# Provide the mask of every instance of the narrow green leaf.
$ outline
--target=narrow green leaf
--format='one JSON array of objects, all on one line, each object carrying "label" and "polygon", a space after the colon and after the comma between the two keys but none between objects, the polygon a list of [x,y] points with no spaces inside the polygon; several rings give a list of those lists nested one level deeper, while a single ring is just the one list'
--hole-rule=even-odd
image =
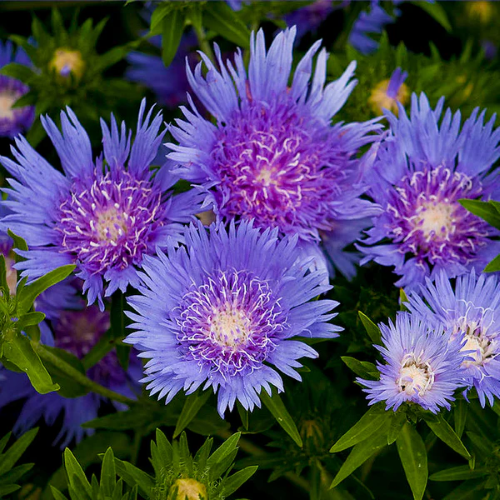
[{"label": "narrow green leaf", "polygon": [[116,471],[115,466],[114,455],[112,450],[109,446],[104,455],[101,471],[100,485],[101,493],[107,497],[111,497],[115,488],[116,484]]},{"label": "narrow green leaf", "polygon": [[30,82],[34,75],[33,70],[28,66],[13,62],[3,66],[0,70],[0,74],[9,77],[19,80],[25,83]]},{"label": "narrow green leaf", "polygon": [[464,400],[458,400],[455,407],[453,414],[454,415],[455,431],[459,438],[461,438],[464,430],[467,418],[468,408],[469,403]]},{"label": "narrow green leaf", "polygon": [[412,4],[416,5],[426,12],[436,21],[448,32],[452,32],[452,28],[445,11],[442,5],[437,2],[431,4],[426,2],[414,1],[413,0]]},{"label": "narrow green leaf", "polygon": [[20,489],[20,486],[18,485],[8,485],[4,486],[0,486],[0,498],[3,498],[8,495]]},{"label": "narrow green leaf", "polygon": [[3,254],[1,254],[0,257],[0,289],[3,295],[7,297],[10,295],[10,290],[7,282],[7,278],[6,265],[5,258]]},{"label": "narrow green leaf", "polygon": [[[484,489],[486,481],[483,479],[473,479],[464,482],[451,492],[442,499],[445,500],[471,500],[471,494],[475,492],[480,492]],[[485,498],[483,495],[479,498]]]},{"label": "narrow green leaf", "polygon": [[163,18],[162,23],[162,57],[164,65],[168,67],[171,63],[176,54],[183,34],[185,21],[185,12],[178,10],[173,10],[169,15]]},{"label": "narrow green leaf", "polygon": [[405,304],[408,302],[408,298],[403,288],[400,288],[400,311],[406,311],[408,310]]},{"label": "narrow green leaf", "polygon": [[19,479],[30,470],[31,470],[34,465],[33,463],[29,464],[29,463],[15,467],[8,472],[4,474],[0,475],[0,486],[2,486],[16,483],[18,479]]},{"label": "narrow green leaf", "polygon": [[66,265],[49,272],[32,283],[22,288],[18,294],[17,311],[19,316],[20,316],[28,312],[32,307],[36,298],[44,291],[50,287],[62,281],[71,274],[75,267],[75,265]]},{"label": "narrow green leaf", "polygon": [[171,12],[172,8],[168,3],[158,5],[151,16],[150,26],[150,30],[152,35],[159,35],[161,32],[160,28],[162,24],[163,19]]},{"label": "narrow green leaf", "polygon": [[[126,335],[127,317],[124,312],[126,303],[125,296],[120,290],[119,292],[114,293],[112,298],[110,315],[111,325],[111,339],[123,339]],[[116,347],[117,356],[121,367],[126,371],[128,368],[130,353],[130,346],[121,345],[117,344]]]},{"label": "narrow green leaf", "polygon": [[249,48],[250,33],[245,25],[235,15],[233,10],[224,2],[213,2],[203,13],[203,23],[205,27],[214,31],[228,40],[245,49]]},{"label": "narrow green leaf", "polygon": [[1,455],[0,460],[0,476],[1,476],[9,471],[13,468],[15,464],[20,458],[28,447],[32,442],[37,434],[39,428],[34,428],[21,436],[8,450],[5,454]]},{"label": "narrow green leaf", "polygon": [[369,438],[359,443],[354,447],[332,482],[330,488],[333,488],[337,486],[346,478],[350,475],[375,453],[379,451],[387,445],[387,428],[383,428],[380,432],[373,433]]},{"label": "narrow green leaf", "polygon": [[341,359],[347,366],[348,368],[352,370],[355,374],[364,379],[372,380],[376,380],[381,376],[374,364],[369,362],[360,361],[352,357],[346,356],[342,356]]},{"label": "narrow green leaf", "polygon": [[471,455],[465,447],[457,434],[441,414],[437,414],[437,421],[426,420],[427,424],[437,437],[455,451],[468,460],[471,460]]},{"label": "narrow green leaf", "polygon": [[[27,251],[28,247],[25,240],[22,238],[18,236],[9,229],[8,232],[7,230],[9,236],[13,239],[14,243],[14,249],[22,250],[23,251]],[[15,259],[16,263],[20,262],[25,260],[25,258],[15,253]],[[40,123],[39,121],[34,122],[36,123]],[[41,128],[41,123],[40,125]]]},{"label": "narrow green leaf", "polygon": [[408,482],[412,491],[414,500],[422,500],[426,488],[428,476],[427,454],[424,442],[411,423],[406,422],[396,442],[398,451],[405,473]]},{"label": "narrow green leaf", "polygon": [[218,448],[214,451],[207,461],[207,466],[212,466],[217,463],[222,461],[237,449],[237,445],[241,435],[239,432],[234,434],[230,437]]},{"label": "narrow green leaf", "polygon": [[249,413],[247,409],[246,411],[238,400],[237,405],[237,409],[244,429],[247,430],[249,429]]},{"label": "narrow green leaf", "polygon": [[407,419],[406,414],[400,410],[396,412],[392,412],[390,424],[387,437],[387,444],[390,445],[394,443],[398,438],[403,427]]},{"label": "narrow green leaf", "polygon": [[173,438],[176,438],[190,423],[204,404],[206,403],[210,396],[210,391],[206,390],[207,391],[198,391],[191,395],[187,397],[181,413],[178,420],[174,431]]},{"label": "narrow green leaf", "polygon": [[9,361],[15,365],[28,375],[30,381],[37,392],[44,394],[59,390],[59,385],[53,383],[50,375],[37,354],[34,350],[28,338],[19,333],[11,339],[4,341],[3,346],[3,356]]},{"label": "narrow green leaf", "polygon": [[368,438],[382,427],[386,423],[390,420],[391,416],[390,412],[385,411],[383,405],[379,404],[370,408],[353,427],[350,428],[335,444],[330,450],[330,453],[337,453],[355,445],[363,441]]},{"label": "narrow green leaf", "polygon": [[129,463],[115,458],[115,464],[118,475],[130,486],[138,486],[140,495],[145,498],[149,498],[150,493],[155,486],[155,480],[145,472]]},{"label": "narrow green leaf", "polygon": [[243,469],[237,472],[225,480],[223,484],[223,494],[225,498],[231,495],[242,485],[254,475],[258,468],[257,466],[251,466]]},{"label": "narrow green leaf", "polygon": [[373,344],[381,344],[381,333],[379,327],[374,323],[373,323],[371,319],[362,312],[358,311],[359,317],[363,325]]},{"label": "narrow green leaf", "polygon": [[67,497],[64,495],[56,488],[51,485],[49,485],[51,490],[51,492],[55,500],[67,500]]},{"label": "narrow green leaf", "polygon": [[65,467],[68,477],[69,482],[69,486],[75,487],[78,486],[77,481],[78,480],[84,491],[87,496],[91,498],[92,496],[92,490],[90,484],[87,479],[82,468],[69,448],[64,449],[64,461]]},{"label": "narrow green leaf", "polygon": [[272,397],[270,397],[264,389],[262,389],[260,395],[261,400],[275,418],[278,423],[299,447],[303,446],[301,437],[293,419],[289,413],[276,390],[274,388]]},{"label": "narrow green leaf", "polygon": [[40,312],[32,312],[24,315],[20,317],[16,324],[18,329],[23,331],[30,326],[37,325],[42,322],[45,318],[45,314]]},{"label": "narrow green leaf", "polygon": [[489,475],[490,471],[486,468],[479,468],[471,470],[468,465],[463,465],[465,466],[461,466],[450,468],[433,474],[428,478],[433,481],[459,481],[473,479]]},{"label": "narrow green leaf", "polygon": [[491,262],[489,262],[483,271],[483,272],[487,273],[492,272],[496,272],[500,271],[500,253],[498,256],[494,258]]},{"label": "narrow green leaf", "polygon": [[484,201],[467,199],[459,199],[459,203],[470,212],[486,221],[491,225],[500,230],[500,215],[497,211],[494,205]]}]

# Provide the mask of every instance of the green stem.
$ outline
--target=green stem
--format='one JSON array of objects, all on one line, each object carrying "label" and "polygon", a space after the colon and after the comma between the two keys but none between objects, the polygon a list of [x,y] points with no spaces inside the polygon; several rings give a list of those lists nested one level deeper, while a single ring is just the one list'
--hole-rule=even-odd
[{"label": "green stem", "polygon": [[197,37],[200,48],[209,58],[215,65],[216,63],[215,56],[211,46],[207,39],[205,31],[201,25],[197,22],[193,22],[192,24]]},{"label": "green stem", "polygon": [[[244,438],[240,438],[238,445],[241,449],[250,455],[256,456],[264,456],[268,454],[262,449]],[[284,475],[287,480],[299,487],[303,490],[308,493],[311,487],[310,482],[306,479],[298,475],[291,472],[286,472]],[[218,436],[225,440],[229,438],[233,434],[227,430],[222,430],[217,432]]]},{"label": "green stem", "polygon": [[109,399],[131,406],[137,402],[105,387],[91,380],[62,359],[52,353],[42,344],[32,342],[33,348],[42,360],[52,364],[79,384],[89,389],[89,391],[99,394]]}]

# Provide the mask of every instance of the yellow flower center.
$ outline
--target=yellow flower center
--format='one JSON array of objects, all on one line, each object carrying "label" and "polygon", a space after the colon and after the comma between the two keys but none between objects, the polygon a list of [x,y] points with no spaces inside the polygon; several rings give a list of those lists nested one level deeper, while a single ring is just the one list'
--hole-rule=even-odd
[{"label": "yellow flower center", "polygon": [[0,119],[11,119],[14,117],[14,113],[13,106],[19,96],[11,92],[8,91],[0,94]]},{"label": "yellow flower center", "polygon": [[97,234],[98,239],[103,242],[108,241],[112,243],[117,241],[115,240],[124,235],[127,229],[125,222],[126,217],[127,217],[125,213],[119,213],[116,207],[111,207],[100,213],[95,224],[91,221],[91,225]]},{"label": "yellow flower center", "polygon": [[70,73],[77,78],[81,78],[84,70],[85,64],[82,58],[81,51],[65,49],[60,48],[55,51],[54,56],[50,63],[49,67],[62,77],[67,78]]},{"label": "yellow flower center", "polygon": [[455,207],[449,203],[437,202],[426,202],[421,205],[419,214],[414,218],[415,227],[421,230],[426,238],[433,236],[438,236],[446,238],[454,230],[454,217]]},{"label": "yellow flower center", "polygon": [[397,103],[399,102],[403,105],[406,105],[409,101],[410,93],[408,88],[403,82],[401,85],[397,93],[395,98],[389,96],[387,93],[390,81],[389,78],[378,83],[373,90],[368,100],[368,103],[370,107],[375,114],[380,114],[384,108],[397,115],[398,111]]},{"label": "yellow flower center", "polygon": [[208,500],[207,490],[205,485],[193,479],[179,479],[175,481],[170,490],[167,500],[172,500],[174,497],[174,492],[177,491],[177,500],[200,500],[200,498],[204,500]]},{"label": "yellow flower center", "polygon": [[210,321],[210,336],[218,345],[229,347],[236,347],[245,344],[251,332],[251,322],[243,310],[231,307],[228,303],[224,309],[219,309],[215,311]]},{"label": "yellow flower center", "polygon": [[494,14],[492,5],[487,1],[471,1],[467,3],[467,9],[469,16],[478,19],[480,23],[485,24],[489,22],[493,14]]},{"label": "yellow flower center", "polygon": [[410,396],[416,393],[420,396],[423,396],[432,386],[434,382],[434,374],[429,364],[427,363],[422,363],[416,359],[414,354],[407,354],[402,360],[399,379],[397,381],[400,391],[405,393]]}]

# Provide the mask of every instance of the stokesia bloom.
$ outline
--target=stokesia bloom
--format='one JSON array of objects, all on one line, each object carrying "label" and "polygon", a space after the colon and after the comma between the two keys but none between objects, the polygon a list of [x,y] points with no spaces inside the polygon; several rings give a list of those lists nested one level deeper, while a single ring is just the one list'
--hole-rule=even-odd
[{"label": "stokesia bloom", "polygon": [[[84,436],[92,434],[94,429],[85,429],[80,426],[85,422],[97,418],[100,405],[108,400],[95,393],[91,393],[78,397],[64,397],[56,392],[42,395],[35,391],[26,375],[0,368],[0,373],[4,376],[4,380],[0,381],[0,408],[14,401],[25,399],[24,404],[14,427],[14,432],[19,435],[32,427],[42,418],[48,426],[54,425],[62,415],[61,427],[54,444],[59,444],[62,449],[74,441],[78,443]],[[88,353],[110,326],[109,313],[100,311],[95,305],[75,311],[59,311],[59,316],[51,321],[52,331],[44,321],[41,325],[41,340],[44,344],[66,350],[81,359]],[[128,371],[126,372],[120,367],[115,351],[109,353],[87,371],[87,376],[96,382],[127,397],[134,398],[139,390],[138,380],[141,374],[141,364],[135,354],[131,355]],[[120,403],[112,402],[116,409],[123,410],[127,407]]]},{"label": "stokesia bloom", "polygon": [[104,162],[102,155],[93,162],[90,140],[71,109],[61,113],[62,135],[50,118],[42,118],[42,122],[60,157],[63,173],[52,167],[21,137],[17,138],[13,154],[18,162],[0,156],[0,161],[15,179],[10,179],[9,200],[3,203],[13,212],[2,220],[1,226],[4,230],[8,228],[26,240],[29,250],[21,254],[27,259],[16,265],[31,281],[58,267],[67,264],[76,264],[78,277],[84,279],[83,290],[88,292],[88,301],[90,305],[97,299],[101,308],[104,308],[102,295],[109,296],[119,288],[124,293],[128,285],[135,286],[139,283],[135,269],[142,264],[144,255],[155,253],[156,248],[165,249],[175,246],[181,239],[182,224],[193,220],[194,213],[199,212],[198,196],[194,191],[174,196],[166,190],[176,181],[164,168],[154,173],[150,168],[164,134],[160,129],[163,117],[158,113],[152,120],[152,109],[144,119],[145,105],[144,101],[141,106],[135,139],[132,146],[124,122],[120,131],[113,117],[110,130],[102,120]]},{"label": "stokesia bloom", "polygon": [[136,312],[128,314],[134,322],[130,327],[135,331],[124,340],[144,352],[139,356],[149,359],[145,366],[147,389],[169,402],[182,389],[189,395],[201,387],[218,392],[218,411],[222,417],[227,407],[232,410],[237,399],[247,411],[260,406],[259,395],[262,389],[271,395],[271,385],[283,390],[282,380],[276,369],[300,381],[300,375],[294,370],[302,366],[297,360],[303,357],[316,357],[317,353],[305,343],[293,339],[299,336],[311,338],[333,338],[341,328],[327,322],[336,315],[329,312],[338,304],[330,300],[311,300],[332,287],[324,285],[325,273],[320,271],[307,273],[301,264],[295,238],[278,239],[278,230],[260,230],[244,221],[237,227],[231,222],[228,233],[222,224],[214,224],[207,230],[201,223],[188,229],[185,236],[186,246],[155,258],[145,258],[138,295],[130,298],[129,303]]},{"label": "stokesia bloom", "polygon": [[[234,63],[224,63],[216,46],[219,69],[201,52],[207,71],[204,75],[201,62],[193,72],[187,67],[189,81],[197,98],[215,118],[215,123],[202,117],[191,100],[191,110],[181,107],[187,121],[177,120],[177,126],[171,126],[170,131],[179,144],[166,144],[172,150],[168,157],[175,165],[172,172],[196,185],[199,190],[205,193],[207,206],[211,203],[219,220],[253,219],[256,226],[263,228],[278,228],[282,235],[299,235],[299,245],[311,255],[316,255],[322,237],[335,239],[340,226],[348,226],[378,212],[378,207],[360,197],[368,188],[362,179],[375,155],[369,153],[361,160],[356,157],[359,149],[375,139],[367,133],[380,129],[375,121],[363,123],[331,124],[332,118],[343,105],[356,84],[351,78],[356,64],[352,62],[340,79],[325,86],[327,54],[323,48],[318,55],[314,75],[312,69],[314,56],[320,47],[320,41],[315,43],[300,62],[289,86],[295,28],[279,33],[267,52],[262,29],[251,37],[248,76],[245,69],[241,52],[236,53]],[[344,246],[357,240],[357,227]],[[349,276],[352,267],[345,269],[339,265],[339,270]],[[329,255],[335,265],[339,255]]]},{"label": "stokesia bloom", "polygon": [[[13,137],[19,133],[28,129],[33,122],[35,114],[35,110],[33,106],[27,106],[19,108],[13,108],[14,103],[28,92],[29,88],[19,80],[5,76],[0,75],[0,136]],[[30,65],[30,61],[23,49],[19,48],[14,52],[11,41],[4,43],[0,42],[0,68],[12,62],[26,66]]]},{"label": "stokesia bloom", "polygon": [[493,130],[494,118],[484,125],[485,112],[480,113],[476,109],[460,130],[460,113],[452,114],[449,108],[440,121],[444,99],[440,100],[435,110],[431,109],[426,97],[423,93],[419,99],[413,94],[410,119],[399,104],[399,118],[385,110],[390,127],[387,138],[381,143],[373,169],[370,173],[372,186],[370,194],[383,210],[381,215],[373,219],[374,227],[367,232],[368,238],[362,242],[372,247],[358,247],[366,256],[364,262],[372,260],[382,265],[395,266],[394,272],[402,277],[395,285],[403,287],[415,287],[429,276],[433,279],[442,270],[451,278],[465,273],[474,268],[479,271],[500,252],[500,242],[494,239],[500,232],[461,206],[459,199],[500,199],[500,179],[498,171],[490,172],[492,166],[500,156],[500,129]]},{"label": "stokesia bloom", "polygon": [[383,346],[375,346],[382,354],[386,364],[377,362],[377,367],[380,373],[380,379],[375,381],[356,378],[363,386],[371,405],[382,401],[386,401],[386,410],[391,408],[395,411],[405,402],[417,404],[426,410],[436,413],[443,407],[450,409],[449,401],[454,401],[453,393],[456,389],[465,385],[460,366],[466,355],[460,351],[463,340],[461,334],[451,338],[450,332],[418,315],[414,315],[404,312],[397,315],[395,324],[389,320],[389,325],[379,324],[382,335]]},{"label": "stokesia bloom", "polygon": [[476,275],[475,270],[458,278],[453,288],[445,273],[439,273],[434,284],[427,278],[425,287],[421,286],[421,297],[415,292],[409,295],[408,309],[452,330],[453,334],[464,334],[465,342],[462,351],[467,351],[469,358],[462,363],[464,375],[477,392],[482,406],[485,406],[486,398],[493,407],[495,397],[500,398],[500,335],[500,283],[497,276]]}]

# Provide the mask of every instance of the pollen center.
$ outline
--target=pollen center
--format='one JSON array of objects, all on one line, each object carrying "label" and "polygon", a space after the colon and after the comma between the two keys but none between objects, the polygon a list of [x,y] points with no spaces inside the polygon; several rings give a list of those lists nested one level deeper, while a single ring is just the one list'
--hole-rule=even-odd
[{"label": "pollen center", "polygon": [[251,321],[243,310],[239,309],[234,309],[227,305],[224,309],[217,311],[210,320],[210,335],[213,340],[221,346],[232,347],[237,347],[246,343],[250,335],[252,326]]},{"label": "pollen center", "polygon": [[99,240],[104,241],[110,240],[115,241],[126,233],[127,229],[126,221],[128,218],[127,214],[120,211],[114,206],[105,210],[98,215],[95,225],[96,232]]},{"label": "pollen center", "polygon": [[450,233],[452,233],[454,229],[454,216],[455,208],[451,203],[440,202],[436,203],[428,202],[422,204],[421,211],[414,221],[416,228],[420,229],[423,233],[425,238],[439,237],[442,239],[447,239]]},{"label": "pollen center", "polygon": [[19,96],[14,93],[10,92],[0,93],[0,119],[11,119],[14,117],[14,113],[13,106]]},{"label": "pollen center", "polygon": [[397,381],[400,391],[405,393],[410,396],[416,393],[420,396],[423,396],[432,386],[434,382],[434,374],[429,364],[420,362],[416,359],[414,354],[409,354],[404,357],[401,366],[399,379]]}]

